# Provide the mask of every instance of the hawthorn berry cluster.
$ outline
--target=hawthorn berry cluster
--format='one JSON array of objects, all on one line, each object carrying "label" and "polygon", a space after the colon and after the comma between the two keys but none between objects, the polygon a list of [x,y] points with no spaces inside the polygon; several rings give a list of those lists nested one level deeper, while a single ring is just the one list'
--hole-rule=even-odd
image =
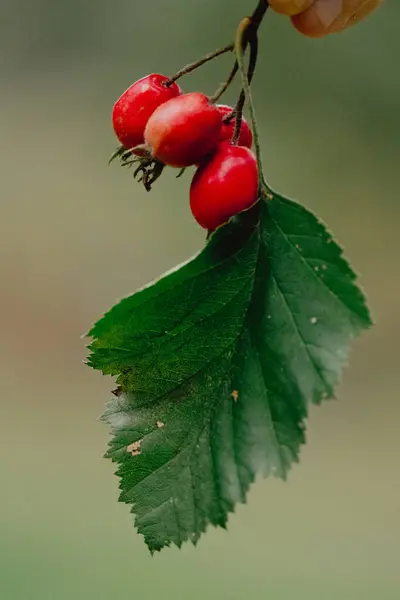
[{"label": "hawthorn berry cluster", "polygon": [[[196,222],[211,232],[240,212],[251,207],[257,201],[258,183],[257,161],[252,151],[252,134],[248,124],[232,107],[218,104],[201,92],[184,93],[175,81],[159,74],[151,74],[133,83],[115,103],[112,114],[112,123],[116,135],[122,145],[112,157],[118,156],[124,165],[136,164],[135,176],[139,175],[147,190],[167,166],[183,169],[192,166],[197,167],[190,188],[190,207]],[[239,132],[236,121],[238,117],[240,125]]]}]

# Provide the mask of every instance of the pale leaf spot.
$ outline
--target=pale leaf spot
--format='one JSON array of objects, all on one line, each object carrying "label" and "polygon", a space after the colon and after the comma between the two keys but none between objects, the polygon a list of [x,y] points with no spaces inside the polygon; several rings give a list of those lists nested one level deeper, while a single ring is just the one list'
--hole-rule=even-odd
[{"label": "pale leaf spot", "polygon": [[318,320],[316,317],[311,317],[310,319],[310,323],[312,324],[316,324]]},{"label": "pale leaf spot", "polygon": [[159,420],[157,420],[156,424],[159,429],[163,428],[165,425],[165,423]]},{"label": "pale leaf spot", "polygon": [[127,452],[131,454],[133,456],[137,456],[141,454],[141,449],[140,449],[142,441],[143,440],[138,440],[127,446]]},{"label": "pale leaf spot", "polygon": [[232,398],[233,398],[234,402],[238,402],[237,401],[239,397],[239,392],[237,390],[233,390],[231,394]]}]

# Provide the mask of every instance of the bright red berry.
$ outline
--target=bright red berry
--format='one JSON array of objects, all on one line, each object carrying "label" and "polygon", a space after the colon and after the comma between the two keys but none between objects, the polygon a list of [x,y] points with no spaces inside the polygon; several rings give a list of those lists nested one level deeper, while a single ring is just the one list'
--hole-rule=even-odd
[{"label": "bright red berry", "polygon": [[168,81],[168,77],[158,74],[151,74],[133,83],[121,96],[117,101],[114,106],[112,114],[112,121],[114,130],[119,140],[123,146],[129,149],[144,143],[144,131],[149,118],[159,106],[170,99],[180,95],[183,92],[175,82],[168,87],[164,84]]},{"label": "bright red berry", "polygon": [[[252,134],[249,126],[245,118],[242,115],[242,120],[241,124],[240,133],[238,141],[238,146],[243,146],[251,148],[252,144]],[[221,141],[226,140],[230,141],[233,137],[236,124],[236,119],[234,118],[225,123],[223,120],[220,139]],[[233,111],[232,107],[225,105],[216,105],[222,115],[223,119]]]},{"label": "bright red berry", "polygon": [[203,162],[194,175],[190,190],[190,204],[193,215],[200,225],[210,231],[225,223],[234,215],[252,206],[257,201],[258,183],[258,176],[256,159],[251,150],[243,146],[237,146],[227,142],[221,142],[214,154]]},{"label": "bright red berry", "polygon": [[166,164],[175,167],[186,167],[201,162],[203,158],[216,148],[220,137],[222,122],[222,115],[216,106],[210,103],[208,97],[201,93],[196,92],[181,95],[164,103],[152,114],[145,128],[145,142],[149,147],[153,157]]}]

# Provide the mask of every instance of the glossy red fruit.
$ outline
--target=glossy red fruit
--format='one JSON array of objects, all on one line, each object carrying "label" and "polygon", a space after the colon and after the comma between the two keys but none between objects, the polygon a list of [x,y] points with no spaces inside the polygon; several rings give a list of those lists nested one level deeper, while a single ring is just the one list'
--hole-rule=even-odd
[{"label": "glossy red fruit", "polygon": [[194,175],[190,190],[190,204],[193,215],[198,223],[203,227],[209,230],[213,230],[225,223],[234,215],[250,207],[257,201],[258,183],[258,176],[256,159],[251,150],[243,146],[235,146],[228,142],[221,142],[213,155],[203,162]]},{"label": "glossy red fruit", "polygon": [[166,164],[175,167],[186,167],[201,162],[204,157],[213,151],[217,146],[220,136],[222,124],[222,115],[216,106],[210,103],[208,97],[201,93],[196,92],[181,95],[164,103],[152,114],[145,128],[145,142],[149,147],[153,157]]},{"label": "glossy red fruit", "polygon": [[112,113],[112,122],[114,130],[119,140],[123,146],[129,149],[144,143],[144,131],[147,123],[150,117],[159,106],[172,98],[180,95],[183,92],[175,82],[170,86],[165,86],[165,82],[169,81],[167,77],[159,74],[151,74],[133,83],[121,96],[114,105]]},{"label": "glossy red fruit", "polygon": [[[253,139],[252,138],[252,133],[246,119],[242,117],[239,139],[238,140],[238,145],[247,147],[251,148]],[[233,138],[236,123],[236,119],[232,119],[228,122],[223,122],[221,130],[221,134],[220,139],[221,141],[225,140],[229,141]],[[223,119],[232,112],[233,108],[229,106],[225,105],[216,105],[222,115]]]}]

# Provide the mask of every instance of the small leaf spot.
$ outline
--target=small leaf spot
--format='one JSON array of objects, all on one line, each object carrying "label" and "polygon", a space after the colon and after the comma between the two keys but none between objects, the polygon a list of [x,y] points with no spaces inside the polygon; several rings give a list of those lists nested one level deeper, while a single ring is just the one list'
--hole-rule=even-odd
[{"label": "small leaf spot", "polygon": [[322,267],[323,270],[326,270],[327,269],[327,265],[325,264],[323,264]]},{"label": "small leaf spot", "polygon": [[319,271],[319,267],[317,266],[315,266],[314,269],[315,271]]},{"label": "small leaf spot", "polygon": [[237,390],[233,390],[231,394],[232,398],[233,398],[234,402],[238,402],[237,401],[239,397],[239,392]]},{"label": "small leaf spot", "polygon": [[159,420],[157,420],[156,424],[159,429],[163,428],[165,425],[165,423]]},{"label": "small leaf spot", "polygon": [[143,440],[138,440],[127,446],[127,452],[131,454],[133,456],[137,456],[141,454],[141,450],[140,449],[142,441]]},{"label": "small leaf spot", "polygon": [[300,251],[301,249],[299,244],[297,244],[295,245],[296,249]]},{"label": "small leaf spot", "polygon": [[310,319],[310,323],[314,325],[315,324],[317,323],[318,319],[315,317],[311,317]]}]

